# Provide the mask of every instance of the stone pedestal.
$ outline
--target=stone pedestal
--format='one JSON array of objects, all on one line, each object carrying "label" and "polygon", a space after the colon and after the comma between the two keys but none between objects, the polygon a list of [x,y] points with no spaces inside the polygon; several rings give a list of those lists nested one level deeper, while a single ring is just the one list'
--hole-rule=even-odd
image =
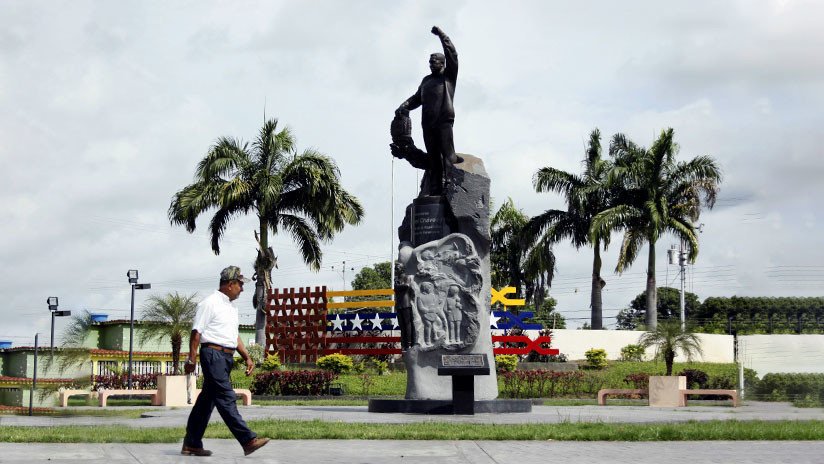
[{"label": "stone pedestal", "polygon": [[652,407],[679,407],[684,406],[682,397],[678,391],[687,388],[685,376],[650,376],[649,381],[649,405]]},{"label": "stone pedestal", "polygon": [[[187,403],[188,396],[187,393],[187,384],[185,375],[162,375],[157,377],[158,387],[158,404],[165,406],[185,407],[193,405]],[[196,396],[194,390],[196,381],[192,378],[192,395],[193,403]]]},{"label": "stone pedestal", "polygon": [[[403,356],[407,371],[406,400],[452,400],[452,382],[449,377],[438,376],[438,364],[443,354],[485,354],[489,360],[493,359],[490,325],[490,283],[489,180],[481,160],[473,156],[462,154],[463,161],[452,168],[449,183],[444,195],[439,197],[421,195],[413,201],[399,230],[399,253],[396,265],[396,311],[401,317]],[[489,375],[474,377],[474,401],[493,400],[498,396],[496,373],[493,368]]]}]

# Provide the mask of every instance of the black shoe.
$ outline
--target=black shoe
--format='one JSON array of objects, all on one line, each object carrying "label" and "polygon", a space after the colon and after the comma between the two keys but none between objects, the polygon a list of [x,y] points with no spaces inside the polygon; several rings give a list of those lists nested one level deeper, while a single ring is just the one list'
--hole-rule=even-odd
[{"label": "black shoe", "polygon": [[244,454],[247,456],[265,445],[269,442],[269,438],[258,438],[253,439],[243,446]]},{"label": "black shoe", "polygon": [[184,444],[181,451],[181,455],[194,456],[201,456],[203,457],[212,455],[212,452],[203,448],[190,447]]}]

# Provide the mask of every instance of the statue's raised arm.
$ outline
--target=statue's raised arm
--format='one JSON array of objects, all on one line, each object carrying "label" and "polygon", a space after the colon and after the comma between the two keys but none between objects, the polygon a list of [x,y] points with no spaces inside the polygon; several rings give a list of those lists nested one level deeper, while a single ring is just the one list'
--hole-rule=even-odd
[{"label": "statue's raised arm", "polygon": [[457,52],[450,38],[437,26],[433,26],[431,32],[437,36],[438,36],[441,41],[444,52],[445,62],[445,66],[444,75],[452,82],[453,86],[456,84],[458,71],[458,59]]}]

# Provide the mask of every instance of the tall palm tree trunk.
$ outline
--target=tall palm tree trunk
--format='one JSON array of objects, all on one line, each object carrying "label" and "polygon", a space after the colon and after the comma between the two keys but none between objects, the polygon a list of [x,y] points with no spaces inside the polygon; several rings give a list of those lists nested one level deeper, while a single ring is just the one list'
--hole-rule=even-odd
[{"label": "tall palm tree trunk", "polygon": [[592,277],[591,300],[591,330],[600,330],[603,328],[602,319],[602,280],[600,276],[600,271],[602,263],[600,256],[600,240],[595,239],[594,245],[594,253]]},{"label": "tall palm tree trunk", "polygon": [[266,308],[269,290],[267,282],[271,281],[271,275],[270,270],[265,267],[262,258],[268,249],[268,222],[264,219],[260,217],[260,248],[255,271],[257,276],[255,288],[255,343],[266,348]]},{"label": "tall palm tree trunk", "polygon": [[657,326],[657,300],[655,272],[655,241],[651,236],[648,240],[649,246],[649,253],[647,275],[647,283],[646,288],[647,294],[646,298],[647,304],[645,322],[647,331],[654,331]]}]

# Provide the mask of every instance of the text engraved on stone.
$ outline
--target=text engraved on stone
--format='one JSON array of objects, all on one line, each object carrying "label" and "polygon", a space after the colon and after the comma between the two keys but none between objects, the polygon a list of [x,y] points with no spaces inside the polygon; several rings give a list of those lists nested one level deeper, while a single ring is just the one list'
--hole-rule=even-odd
[{"label": "text engraved on stone", "polygon": [[484,354],[477,354],[475,355],[442,355],[442,365],[445,367],[484,367]]}]

